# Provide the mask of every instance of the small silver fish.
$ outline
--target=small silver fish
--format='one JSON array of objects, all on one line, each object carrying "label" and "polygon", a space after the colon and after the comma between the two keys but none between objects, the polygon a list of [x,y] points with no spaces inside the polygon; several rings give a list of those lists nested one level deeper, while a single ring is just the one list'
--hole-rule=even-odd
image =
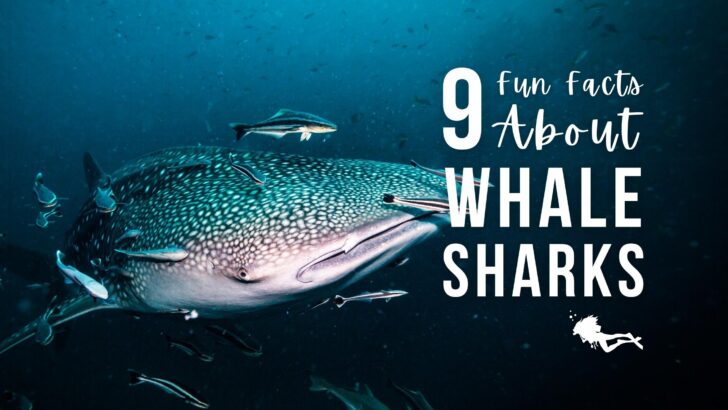
[{"label": "small silver fish", "polygon": [[214,357],[210,355],[204,353],[198,348],[196,346],[189,342],[177,340],[174,339],[165,333],[162,333],[168,343],[169,347],[178,349],[188,355],[188,356],[195,357],[204,362],[209,362],[213,361]]},{"label": "small silver fish", "polygon": [[138,229],[128,229],[127,231],[118,238],[116,239],[115,243],[118,244],[128,240],[132,240],[137,238],[142,235],[142,231]]},{"label": "small silver fish", "polygon": [[54,216],[61,216],[60,207],[55,207],[50,210],[45,212],[42,211],[41,210],[36,218],[35,225],[40,228],[45,229],[48,227],[51,222],[50,218]]},{"label": "small silver fish", "polygon": [[133,258],[144,259],[163,262],[178,262],[184,260],[189,256],[189,252],[184,249],[176,247],[167,247],[167,248],[147,250],[142,250],[136,251],[120,249],[115,249],[115,252],[120,253],[128,257]]},{"label": "small silver fish", "polygon": [[245,340],[236,334],[228,330],[217,325],[210,325],[205,328],[211,333],[222,341],[239,349],[246,355],[252,357],[258,357],[262,355],[262,346],[255,347]]},{"label": "small silver fish", "polygon": [[194,407],[206,409],[209,408],[209,404],[194,390],[175,381],[152,377],[147,376],[137,371],[128,368],[130,378],[129,383],[130,386],[135,386],[144,383],[148,383],[162,390],[167,393],[175,396],[183,400]]},{"label": "small silver fish", "polygon": [[318,303],[311,307],[308,311],[313,310],[328,303],[331,299],[332,298],[325,298]]},{"label": "small silver fish", "polygon": [[439,213],[449,213],[449,203],[445,199],[425,198],[403,198],[390,194],[384,194],[383,201],[388,204],[394,204],[422,209]]},{"label": "small silver fish", "polygon": [[408,257],[403,257],[399,258],[394,261],[389,266],[393,268],[397,268],[403,266],[409,262],[410,258]]},{"label": "small silver fish", "polygon": [[34,190],[37,200],[41,207],[48,208],[52,208],[58,205],[58,198],[56,194],[44,185],[43,180],[43,174],[40,172],[38,172],[35,178],[33,190]]},{"label": "small silver fish", "polygon": [[46,213],[45,213],[41,211],[36,218],[35,223],[36,226],[40,228],[45,229],[49,226],[50,222],[47,217]]},{"label": "small silver fish", "polygon": [[400,290],[384,290],[376,292],[368,292],[360,294],[355,296],[349,297],[345,297],[338,295],[333,298],[333,303],[339,308],[348,302],[359,301],[366,302],[370,302],[374,300],[381,299],[388,301],[393,298],[403,296],[408,294],[408,292]]},{"label": "small silver fish", "polygon": [[271,117],[263,121],[254,124],[230,123],[230,127],[236,132],[236,139],[239,140],[243,137],[251,133],[255,133],[267,135],[277,138],[281,138],[290,133],[301,133],[301,142],[310,139],[312,133],[327,133],[336,131],[338,127],[334,123],[321,117],[309,113],[294,111],[286,109],[281,109]]},{"label": "small silver fish", "polygon": [[79,271],[74,266],[66,265],[61,261],[65,256],[59,249],[56,253],[56,264],[64,276],[67,280],[81,286],[92,296],[103,300],[107,299],[109,294],[108,291],[104,285],[87,275]]},{"label": "small silver fish", "polygon": [[232,153],[230,153],[229,158],[230,164],[232,168],[244,174],[248,177],[255,183],[259,185],[263,185],[265,183],[266,179],[265,175],[256,169],[245,164],[238,164],[234,162]]}]

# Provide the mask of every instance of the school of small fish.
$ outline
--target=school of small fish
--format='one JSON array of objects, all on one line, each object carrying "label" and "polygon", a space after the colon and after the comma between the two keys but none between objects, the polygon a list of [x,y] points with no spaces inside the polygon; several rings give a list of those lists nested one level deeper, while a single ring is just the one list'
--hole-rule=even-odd
[{"label": "school of small fish", "polygon": [[35,178],[33,188],[37,202],[40,208],[34,225],[42,229],[46,229],[52,221],[51,218],[55,216],[60,217],[61,215],[61,208],[58,196],[44,184],[44,177],[42,173],[38,172]]}]

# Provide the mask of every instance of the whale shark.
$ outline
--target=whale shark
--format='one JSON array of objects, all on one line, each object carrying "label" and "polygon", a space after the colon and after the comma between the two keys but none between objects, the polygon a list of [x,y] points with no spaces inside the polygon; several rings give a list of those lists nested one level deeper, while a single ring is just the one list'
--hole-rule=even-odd
[{"label": "whale shark", "polygon": [[[63,264],[82,272],[100,283],[109,294],[103,299],[70,284],[42,316],[52,328],[90,312],[107,309],[119,309],[136,313],[195,313],[191,317],[218,318],[314,301],[329,296],[403,256],[413,246],[434,234],[447,220],[448,215],[421,208],[385,203],[382,198],[389,193],[405,197],[446,199],[445,179],[408,165],[355,159],[328,159],[269,152],[252,152],[220,147],[195,147],[167,148],[144,156],[107,175],[88,153],[83,157],[89,195],[58,254],[63,256]],[[37,320],[0,342],[0,354],[36,335]],[[99,186],[112,190],[119,204],[114,210],[99,209],[94,198]],[[265,184],[257,183],[231,165],[230,157],[266,177]]]}]

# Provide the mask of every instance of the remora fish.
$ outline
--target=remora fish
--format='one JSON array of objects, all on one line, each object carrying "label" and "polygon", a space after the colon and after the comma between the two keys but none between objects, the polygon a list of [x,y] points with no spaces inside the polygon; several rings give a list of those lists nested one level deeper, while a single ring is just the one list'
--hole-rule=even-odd
[{"label": "remora fish", "polygon": [[167,247],[159,249],[141,250],[136,251],[119,249],[114,249],[115,252],[125,255],[131,258],[146,259],[158,261],[177,262],[184,260],[189,256],[189,252],[184,249],[176,247]]},{"label": "remora fish", "polygon": [[364,392],[359,392],[338,387],[333,385],[324,379],[316,376],[310,376],[311,382],[310,391],[324,391],[332,394],[344,403],[348,409],[371,410],[388,410],[387,406],[374,396],[370,388],[365,384],[363,387]]},{"label": "remora fish", "polygon": [[[111,185],[120,202],[129,203],[112,213],[99,213],[90,195],[66,238],[64,263],[83,269],[91,269],[90,260],[113,258],[116,240],[131,226],[145,233],[134,241],[134,249],[161,249],[175,243],[190,254],[183,261],[158,263],[136,258],[122,258],[114,263],[115,269],[124,274],[104,276],[104,285],[110,294],[107,300],[96,300],[82,291],[58,300],[56,311],[47,319],[51,327],[98,309],[120,309],[140,313],[197,312],[201,318],[214,318],[284,308],[293,304],[305,305],[336,293],[409,252],[414,245],[434,234],[448,217],[416,208],[392,206],[381,203],[384,193],[391,192],[408,197],[442,197],[446,195],[445,180],[407,165],[348,159],[324,159],[265,152],[246,152],[219,147],[190,147],[168,149],[147,155],[111,174]],[[263,172],[268,177],[265,186],[242,183],[239,172],[227,165],[231,150],[237,159]],[[0,354],[34,335],[37,324],[32,323],[0,343]],[[93,193],[102,172],[90,157],[85,157],[87,183]],[[213,166],[170,171],[168,166],[182,161],[209,161]]]},{"label": "remora fish", "polygon": [[49,211],[43,212],[41,210],[36,218],[35,225],[40,228],[44,229],[48,227],[51,222],[50,218],[54,216],[60,216],[62,215],[58,207],[54,207]]},{"label": "remora fish", "polygon": [[33,190],[34,190],[37,200],[41,207],[48,208],[52,208],[58,206],[58,198],[56,194],[44,185],[43,180],[44,182],[43,175],[40,171],[35,177]]},{"label": "remora fish", "polygon": [[229,156],[229,158],[231,167],[247,176],[249,178],[255,183],[261,185],[265,183],[266,179],[265,175],[264,175],[255,169],[245,164],[240,164],[235,162],[232,153]]},{"label": "remora fish", "polygon": [[105,213],[109,213],[114,212],[117,208],[118,203],[115,198],[115,194],[110,187],[104,188],[100,186],[96,188],[96,192],[94,196],[94,200],[97,208],[99,212]]},{"label": "remora fish", "polygon": [[273,136],[277,138],[281,138],[287,134],[292,133],[301,133],[301,141],[310,139],[312,133],[329,133],[337,130],[337,126],[330,121],[318,116],[308,113],[285,109],[281,109],[271,117],[263,121],[253,124],[244,124],[235,122],[228,124],[236,133],[236,139],[239,140],[243,137],[251,133],[255,133]]},{"label": "remora fish", "polygon": [[118,244],[128,240],[136,239],[137,238],[142,234],[141,230],[137,229],[130,229],[126,231],[117,239],[116,239],[115,243]]},{"label": "remora fish", "polygon": [[56,262],[57,266],[64,276],[67,281],[74,283],[83,287],[86,292],[93,297],[101,299],[107,299],[109,294],[104,285],[87,275],[81,272],[74,267],[63,263],[63,260],[65,256],[61,251],[56,251]]},{"label": "remora fish", "polygon": [[194,344],[184,341],[174,339],[165,333],[162,333],[166,340],[169,346],[177,349],[183,352],[189,356],[196,357],[200,360],[204,362],[210,362],[214,359],[212,355],[205,354],[198,348]]},{"label": "remora fish", "polygon": [[360,294],[355,296],[349,297],[345,297],[337,295],[333,298],[333,302],[338,308],[342,307],[345,303],[357,301],[368,302],[379,299],[383,299],[386,301],[396,297],[400,297],[408,294],[408,292],[399,290],[382,290],[384,291],[372,292],[368,292]]},{"label": "remora fish", "polygon": [[255,347],[239,336],[228,330],[216,325],[210,325],[206,327],[209,332],[217,337],[222,341],[235,347],[242,351],[246,355],[252,357],[258,357],[262,355],[262,346]]},{"label": "remora fish", "polygon": [[209,404],[194,390],[175,381],[162,379],[163,378],[150,377],[131,369],[128,370],[130,376],[129,385],[134,386],[144,383],[148,383],[162,390],[167,393],[180,398],[192,406],[205,409],[209,408]]}]

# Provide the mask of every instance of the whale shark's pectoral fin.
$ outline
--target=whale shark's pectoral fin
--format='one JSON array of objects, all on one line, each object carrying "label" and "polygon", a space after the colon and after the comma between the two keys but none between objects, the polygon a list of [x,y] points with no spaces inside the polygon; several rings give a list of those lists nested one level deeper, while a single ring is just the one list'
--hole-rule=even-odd
[{"label": "whale shark's pectoral fin", "polygon": [[[119,308],[115,304],[104,301],[96,300],[86,293],[82,293],[70,298],[51,304],[42,316],[52,328],[62,324],[87,313],[98,310]],[[0,355],[19,344],[35,335],[39,321],[35,320],[18,331],[0,342]]]}]

